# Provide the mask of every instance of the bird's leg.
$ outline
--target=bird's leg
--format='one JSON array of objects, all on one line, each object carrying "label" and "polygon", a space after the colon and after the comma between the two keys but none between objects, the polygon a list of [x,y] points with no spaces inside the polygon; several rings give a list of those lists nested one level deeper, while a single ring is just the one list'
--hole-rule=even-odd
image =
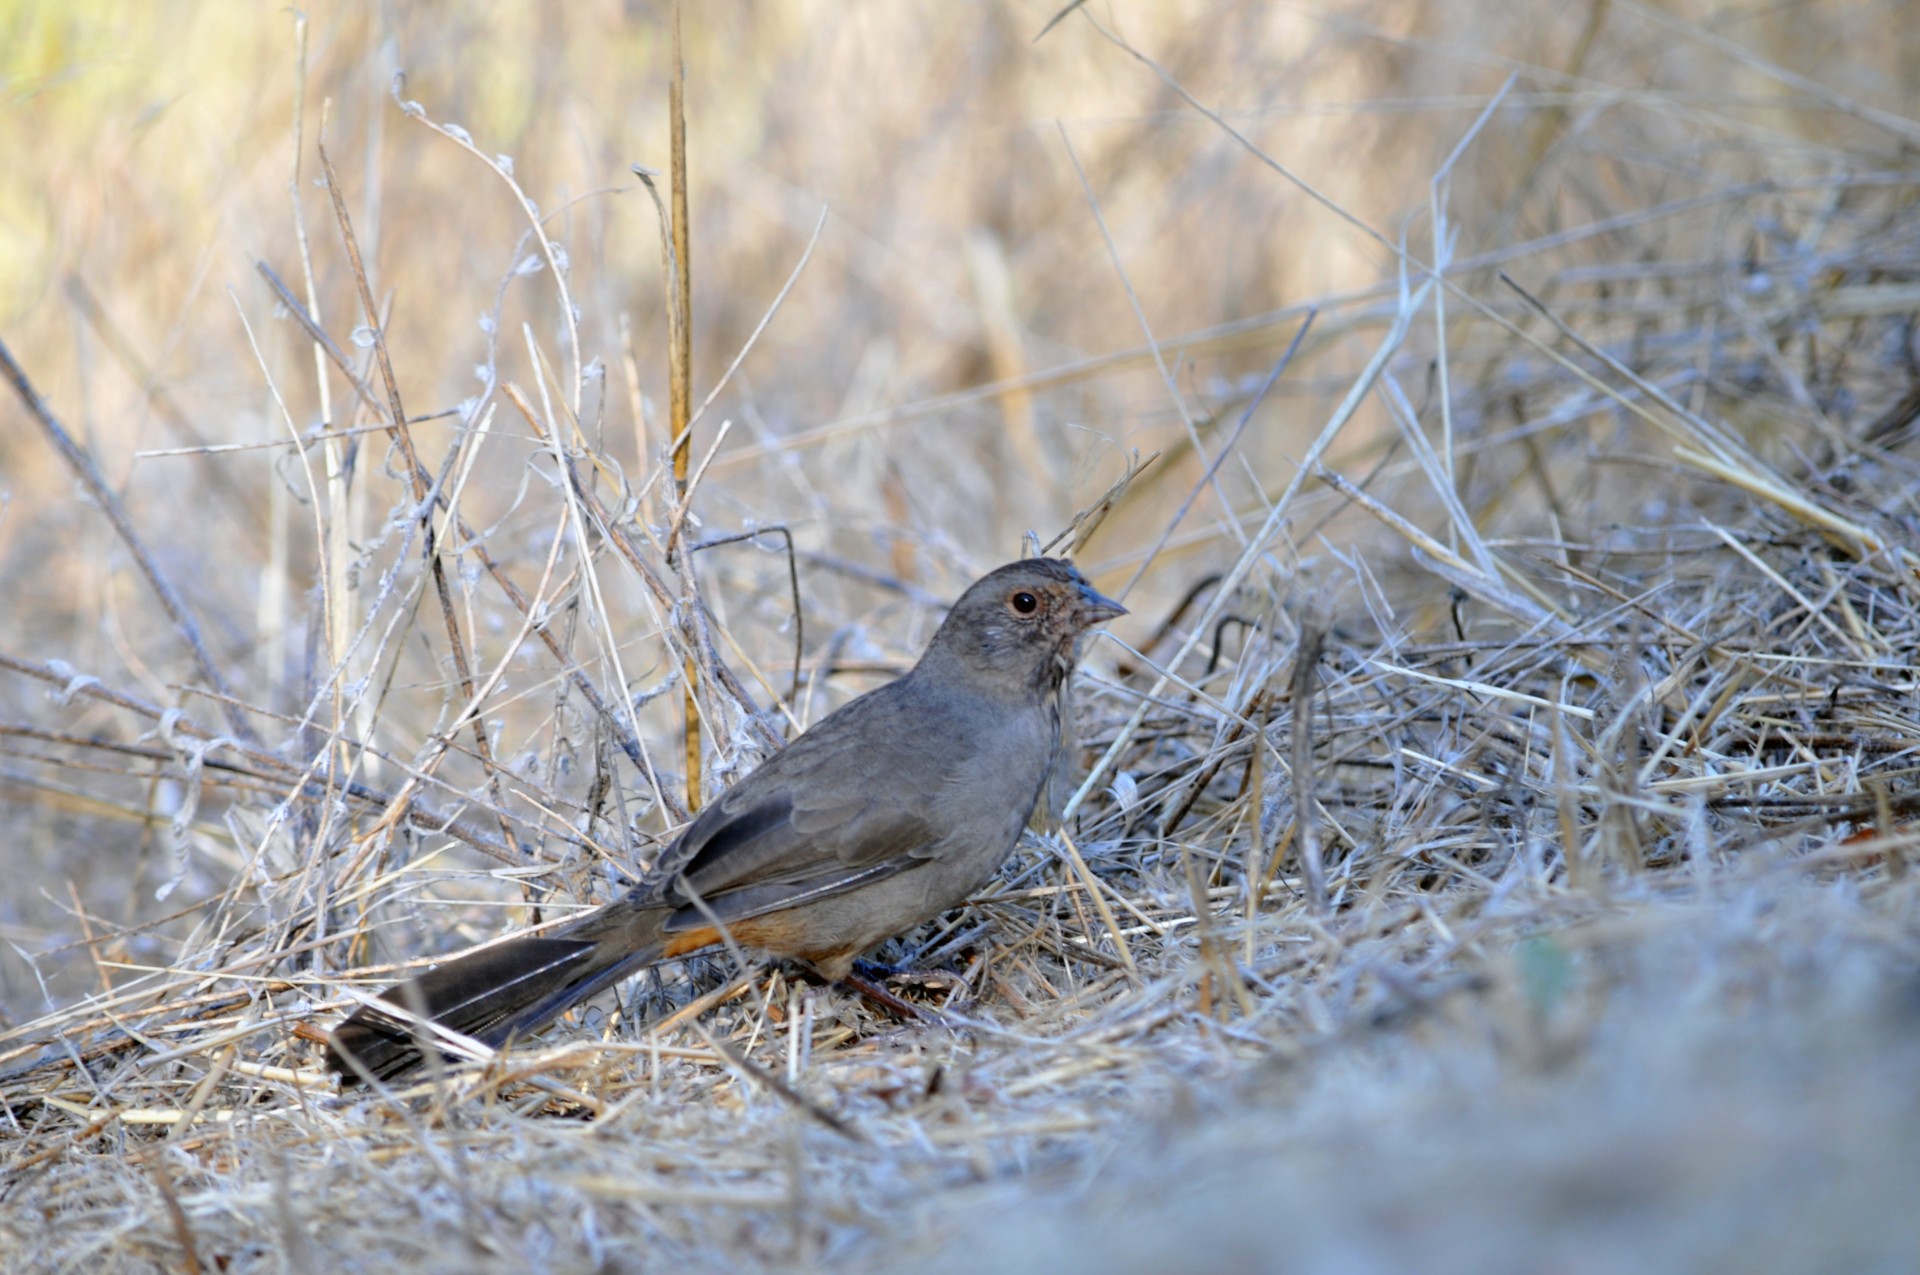
[{"label": "bird's leg", "polygon": [[794,961],[794,965],[811,980],[823,984],[836,984],[856,993],[870,1004],[898,1021],[923,1023],[944,1026],[949,1024],[939,1011],[913,1004],[886,988],[882,980],[895,971],[888,967],[858,960],[844,977],[832,978],[808,961]]},{"label": "bird's leg", "polygon": [[857,965],[838,982],[858,993],[870,1003],[901,1020],[944,1025],[946,1019],[936,1011],[915,1005],[896,995]]}]

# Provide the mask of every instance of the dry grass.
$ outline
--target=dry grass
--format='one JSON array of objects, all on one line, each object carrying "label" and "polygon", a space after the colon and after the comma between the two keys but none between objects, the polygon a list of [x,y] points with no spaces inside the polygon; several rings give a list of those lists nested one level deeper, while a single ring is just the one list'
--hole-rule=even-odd
[{"label": "dry grass", "polygon": [[[692,497],[668,478],[658,222],[626,164],[666,165],[658,30],[591,5],[467,30],[416,15],[315,14],[303,63],[289,20],[126,33],[171,53],[136,76],[111,67],[86,16],[16,15],[5,148],[42,188],[9,214],[48,241],[0,259],[0,336],[45,397],[48,417],[0,410],[9,502],[0,508],[0,779],[13,890],[0,903],[0,1243],[36,1268],[316,1269],[993,1268],[1900,1269],[1920,1242],[1899,1191],[1916,1119],[1916,527],[1920,236],[1905,53],[1874,6],[1536,9],[1089,7],[1031,46],[1052,5],[704,7],[689,34],[696,358]],[[663,970],[529,1045],[385,1096],[341,1095],[317,1069],[319,1032],[397,967],[607,897],[685,814],[684,691],[691,668],[712,791],[791,731],[911,660],[951,595],[1032,532],[1064,542],[1136,614],[1091,648],[1055,819],[969,907],[884,952],[951,1027],[892,1023],[838,992],[721,958]],[[85,496],[47,439],[58,416],[101,476]]]}]

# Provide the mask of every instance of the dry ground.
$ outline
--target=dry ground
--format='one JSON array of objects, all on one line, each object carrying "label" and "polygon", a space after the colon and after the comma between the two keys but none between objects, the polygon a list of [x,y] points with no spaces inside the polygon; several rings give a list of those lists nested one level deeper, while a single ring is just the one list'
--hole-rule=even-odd
[{"label": "dry ground", "polygon": [[[684,500],[672,482],[660,218],[629,166],[667,167],[663,7],[436,7],[17,6],[0,14],[0,340],[42,398],[0,406],[0,1088],[0,1246],[10,1269],[517,1270],[1912,1270],[1920,1250],[1910,1187],[1920,1123],[1920,907],[1914,875],[1920,271],[1914,17],[1909,4],[1089,4],[1035,42],[1056,3],[830,3],[693,5],[687,30],[696,476]],[[691,710],[707,793],[833,705],[905,666],[968,578],[1020,551],[1030,532],[1135,610],[1087,652],[1073,753],[1033,839],[969,907],[882,952],[945,1025],[897,1022],[789,972],[715,959],[664,970],[495,1061],[439,1069],[404,1093],[342,1095],[317,1067],[320,1033],[399,966],[606,898],[685,816]]]}]

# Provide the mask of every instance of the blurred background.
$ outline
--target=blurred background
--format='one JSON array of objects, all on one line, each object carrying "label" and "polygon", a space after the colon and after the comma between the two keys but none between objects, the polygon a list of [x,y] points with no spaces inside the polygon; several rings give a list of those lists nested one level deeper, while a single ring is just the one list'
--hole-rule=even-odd
[{"label": "blurred background", "polygon": [[[689,0],[684,16],[699,590],[744,697],[703,686],[704,787],[711,792],[782,736],[911,660],[969,579],[1102,509],[1080,566],[1134,611],[1091,649],[1087,719],[1100,729],[1152,701],[1126,763],[1143,783],[1094,795],[1093,871],[1138,915],[1144,983],[1125,982],[1061,883],[1052,931],[1087,940],[986,1015],[1018,1029],[825,1045],[796,1081],[881,1131],[879,1148],[836,1140],[702,1055],[629,1073],[639,1124],[476,1117],[501,1153],[452,1188],[342,1103],[272,1102],[241,1059],[309,1064],[341,971],[488,937],[601,894],[675,821],[489,572],[543,601],[542,616],[600,693],[623,699],[667,794],[685,789],[677,650],[661,635],[683,609],[570,522],[546,431],[558,429],[636,541],[655,553],[672,520],[661,215],[632,167],[667,171],[670,7],[661,2],[264,4],[0,0],[0,335],[195,619],[258,744],[208,741],[243,716],[209,692],[127,543],[45,429],[0,386],[0,1048],[65,1049],[65,1024],[20,1026],[90,992],[147,996],[139,1030],[169,1031],[216,999],[262,1021],[157,1061],[129,1051],[142,1102],[199,1104],[226,1075],[255,1140],[176,1169],[207,1188],[190,1217],[239,1253],[299,1255],[282,1180],[299,1155],[333,1243],[377,1213],[392,1250],[461,1269],[491,1232],[592,1248],[595,1225],[786,1269],[803,1247],[823,1262],[867,1238],[874,1270],[1008,1214],[1005,1269],[1177,1266],[1183,1253],[1228,1244],[1257,1264],[1278,1230],[1319,1270],[1418,1266],[1438,1226],[1458,1270],[1639,1270],[1644,1258],[1751,1255],[1743,1269],[1905,1269],[1907,1216],[1880,1206],[1918,1114],[1912,1075],[1911,566],[1920,415],[1920,7],[1911,0]],[[1299,894],[1250,902],[1238,1019],[1203,955],[1203,917],[1293,816],[1279,765],[1228,757],[1255,705],[1281,751],[1303,612],[1330,621],[1318,799],[1349,828],[1342,912],[1309,918]],[[401,456],[378,426],[386,395],[319,148],[331,158],[421,462],[456,491],[460,528],[443,528],[451,610],[483,679],[495,769],[450,725],[464,707]],[[1399,343],[1322,459],[1383,509],[1308,482],[1286,506],[1213,633],[1180,609],[1240,561],[1382,343]],[[58,1211],[119,1169],[91,1107],[64,1089],[74,1142],[105,1149],[37,1180],[53,1202],[18,1249],[62,1243],[91,1262],[91,1233]],[[376,795],[430,768],[434,805],[485,835],[381,823],[379,801],[307,803],[286,796],[329,757]],[[1407,546],[1485,542],[1492,576],[1563,612],[1579,640],[1504,610]],[[174,1253],[171,1217],[144,1179],[85,1215],[145,1253]],[[1656,387],[1750,471],[1686,461],[1647,409]],[[1621,705],[1655,682],[1668,698],[1655,770]],[[317,352],[268,276],[310,311],[373,400]],[[620,1194],[681,1120],[691,1158],[648,1161],[658,1196]],[[1195,634],[1177,688],[1152,701],[1155,660]],[[1727,759],[1781,767],[1727,795]],[[1792,1202],[1832,1200],[1825,1226],[1797,1227]],[[1845,824],[1838,802],[1879,800],[1878,823]],[[1538,1230],[1530,1251],[1499,1208],[1510,1198]],[[1402,304],[1443,261],[1450,289]],[[736,1024],[763,1053],[799,1039]]]},{"label": "blurred background", "polygon": [[[1845,208],[1796,180],[1886,161],[1889,119],[1913,107],[1916,23],[1897,0],[1778,4],[1100,3],[1040,37],[1056,0],[701,2],[685,20],[696,403],[741,359],[694,434],[696,458],[732,422],[692,507],[705,537],[784,525],[801,553],[811,649],[898,667],[967,578],[1058,532],[1140,458],[1158,456],[1080,554],[1150,624],[1243,541],[1380,338],[1399,282],[1395,244],[1432,261],[1438,212],[1453,261],[1516,262],[1592,335],[1634,340],[1650,311],[1718,296],[1727,264],[1764,256],[1794,227]],[[549,271],[515,272],[533,251],[524,209],[500,173],[401,107],[403,101],[505,160],[563,252],[578,325],[582,431],[631,491],[647,491],[665,450],[666,349],[659,216],[629,168],[667,169],[668,29],[662,4],[321,4],[300,12],[255,6],[24,2],[0,8],[0,336],[121,498],[244,699],[298,719],[326,676],[319,599],[323,535],[331,534],[340,632],[365,620],[366,582],[394,552],[403,492],[383,435],[363,433],[348,506],[317,531],[318,452],[293,453],[289,431],[366,430],[372,419],[280,305],[257,267],[271,269],[369,372],[360,307],[317,158],[326,143],[386,326],[397,383],[429,467],[451,455],[483,390],[511,381],[532,396],[573,384],[575,351]],[[0,647],[174,705],[193,672],[122,544],[12,396],[0,408]],[[154,830],[183,800],[163,779],[108,780],[110,807],[33,767],[31,750],[0,767],[13,889],[0,904],[0,934],[28,952],[74,937],[76,901],[133,922],[169,867]],[[507,409],[466,464],[463,506],[497,560],[536,574],[553,536],[554,490],[534,431]],[[714,601],[746,659],[778,668],[794,642],[784,558],[743,546],[709,553]],[[445,655],[417,640],[395,657],[396,694],[367,729],[404,755],[447,710]],[[667,678],[648,609],[619,584],[609,602],[637,694]],[[1463,472],[1468,506],[1532,518],[1544,502],[1506,493],[1524,453]],[[506,694],[498,718],[504,756],[550,753],[549,718]],[[1415,334],[1401,374],[1414,409],[1433,419],[1435,335]],[[1461,430],[1523,425],[1526,394],[1500,396],[1498,359],[1479,363],[1489,412]],[[1376,464],[1384,420],[1371,400],[1341,438],[1343,464]],[[462,564],[482,647],[519,622]],[[1311,309],[1309,341],[1251,420],[1241,416]],[[0,1004],[43,1003],[39,978],[4,956]],[[0,680],[0,713],[44,716],[44,685]],[[1569,507],[1592,507],[1603,488],[1582,466],[1558,474]],[[66,730],[124,732],[96,706],[73,705]],[[198,812],[216,862],[236,854],[212,807]],[[1456,331],[1455,360],[1505,332]],[[1470,286],[1518,312],[1483,268]],[[664,702],[649,724],[667,741],[678,728]],[[1701,272],[1622,263],[1711,261]],[[543,388],[529,345],[554,369]]]}]

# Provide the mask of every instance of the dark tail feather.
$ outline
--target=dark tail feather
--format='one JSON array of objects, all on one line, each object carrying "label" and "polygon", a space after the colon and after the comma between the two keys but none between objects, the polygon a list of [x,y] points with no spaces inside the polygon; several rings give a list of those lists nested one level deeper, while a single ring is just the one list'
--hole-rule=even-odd
[{"label": "dark tail feather", "polygon": [[[493,1047],[542,1028],[559,1015],[659,957],[657,914],[635,913],[617,903],[552,936],[509,940],[445,962],[380,994],[383,1001]],[[432,1034],[374,1005],[362,1005],[336,1028],[329,1039],[326,1062],[348,1082],[361,1081],[363,1071],[382,1081],[397,1077],[424,1061],[422,1038]]]}]

